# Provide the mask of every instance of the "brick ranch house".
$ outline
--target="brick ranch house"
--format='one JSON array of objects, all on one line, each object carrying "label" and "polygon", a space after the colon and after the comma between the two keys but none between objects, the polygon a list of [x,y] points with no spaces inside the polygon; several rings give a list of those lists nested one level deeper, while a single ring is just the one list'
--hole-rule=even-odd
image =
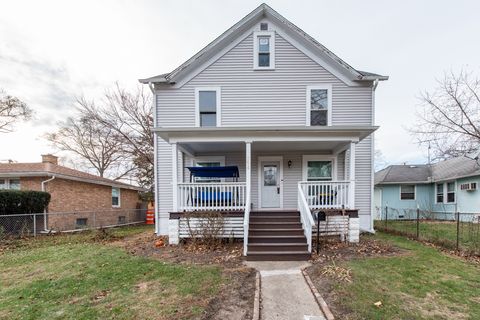
[{"label": "brick ranch house", "polygon": [[47,191],[51,194],[51,201],[47,209],[48,213],[73,213],[71,214],[53,214],[48,216],[45,229],[62,230],[69,230],[91,225],[102,226],[117,224],[125,221],[134,214],[138,214],[142,205],[138,192],[145,191],[143,188],[119,182],[58,165],[58,158],[50,154],[42,155],[42,162],[34,163],[6,163],[0,164],[0,189]]}]

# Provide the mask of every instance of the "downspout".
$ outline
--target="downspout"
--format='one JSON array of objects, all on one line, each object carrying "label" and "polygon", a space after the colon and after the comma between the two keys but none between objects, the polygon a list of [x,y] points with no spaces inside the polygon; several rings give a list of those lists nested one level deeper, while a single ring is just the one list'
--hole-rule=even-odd
[{"label": "downspout", "polygon": [[[371,233],[375,233],[374,226],[374,208],[375,204],[374,197],[374,189],[375,185],[374,182],[375,168],[374,164],[375,152],[375,133],[372,133],[372,141],[371,154],[372,160],[371,173],[372,171],[371,178],[371,194],[370,209],[371,213],[370,218],[370,228],[369,232]],[[371,124],[375,126],[375,91],[378,85],[379,81],[378,79],[375,79],[372,86],[372,120]]]},{"label": "downspout", "polygon": [[[51,178],[41,182],[41,188],[42,192],[45,192],[45,184],[49,182],[54,180],[55,178],[55,176],[52,176]],[[45,207],[44,212],[44,230],[45,232],[49,232],[50,231],[47,227],[47,210]]]}]

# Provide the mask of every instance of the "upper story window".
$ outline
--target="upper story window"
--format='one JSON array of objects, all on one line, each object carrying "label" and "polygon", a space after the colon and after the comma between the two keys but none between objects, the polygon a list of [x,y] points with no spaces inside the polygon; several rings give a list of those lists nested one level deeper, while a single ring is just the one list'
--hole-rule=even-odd
[{"label": "upper story window", "polygon": [[121,203],[120,202],[120,189],[115,187],[112,187],[112,207],[120,207]]},{"label": "upper story window", "polygon": [[20,179],[17,178],[13,179],[8,179],[0,178],[0,190],[3,189],[20,190]]},{"label": "upper story window", "polygon": [[195,93],[196,105],[196,126],[201,127],[211,127],[220,126],[220,88],[216,87],[210,88],[197,88]]},{"label": "upper story window", "polygon": [[331,116],[332,90],[330,85],[321,85],[317,86],[307,86],[306,109],[306,126],[326,126],[331,125]]},{"label": "upper story window", "polygon": [[259,32],[254,32],[254,69],[259,70],[271,70],[275,68],[275,41],[274,32],[266,31]]},{"label": "upper story window", "polygon": [[400,188],[400,200],[415,200],[415,185],[401,185]]}]

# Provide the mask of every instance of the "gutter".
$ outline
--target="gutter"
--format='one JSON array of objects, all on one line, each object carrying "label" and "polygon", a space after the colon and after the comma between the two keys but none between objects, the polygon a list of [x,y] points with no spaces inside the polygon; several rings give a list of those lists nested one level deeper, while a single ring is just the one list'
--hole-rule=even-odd
[{"label": "gutter", "polygon": [[[41,188],[44,193],[45,191],[45,184],[52,181],[57,177],[53,176],[49,179],[45,180],[41,182]],[[50,231],[47,227],[47,209],[44,209],[44,230],[45,232],[49,232]]]}]

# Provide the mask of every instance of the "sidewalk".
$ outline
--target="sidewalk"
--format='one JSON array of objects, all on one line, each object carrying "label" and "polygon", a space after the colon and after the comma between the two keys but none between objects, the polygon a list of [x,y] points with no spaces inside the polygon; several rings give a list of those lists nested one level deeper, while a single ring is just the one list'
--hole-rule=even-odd
[{"label": "sidewalk", "polygon": [[285,319],[292,320],[325,320],[324,316],[317,303],[300,270],[310,264],[303,262],[286,261],[272,262],[247,262],[248,266],[255,268],[260,271],[261,281],[261,320]]}]

